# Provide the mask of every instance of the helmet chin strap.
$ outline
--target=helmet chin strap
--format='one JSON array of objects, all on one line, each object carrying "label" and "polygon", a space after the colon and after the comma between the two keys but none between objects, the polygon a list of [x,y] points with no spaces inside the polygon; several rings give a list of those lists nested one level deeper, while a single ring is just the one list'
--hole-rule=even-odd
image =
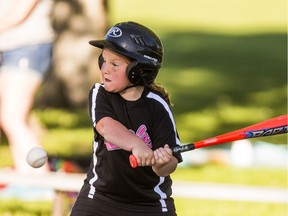
[{"label": "helmet chin strap", "polygon": [[122,90],[119,92],[123,92],[126,91],[126,90],[136,86],[139,86],[139,84],[133,84],[131,85],[126,87]]}]

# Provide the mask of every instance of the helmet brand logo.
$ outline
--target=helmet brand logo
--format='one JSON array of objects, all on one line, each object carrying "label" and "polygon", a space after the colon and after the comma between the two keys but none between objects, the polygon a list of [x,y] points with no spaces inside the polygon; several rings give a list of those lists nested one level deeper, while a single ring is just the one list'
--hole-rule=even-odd
[{"label": "helmet brand logo", "polygon": [[157,59],[147,55],[144,55],[144,58],[146,58],[155,62],[159,62],[158,61]]},{"label": "helmet brand logo", "polygon": [[114,37],[120,37],[122,34],[122,32],[120,28],[116,27],[113,27],[108,31],[107,36]]}]

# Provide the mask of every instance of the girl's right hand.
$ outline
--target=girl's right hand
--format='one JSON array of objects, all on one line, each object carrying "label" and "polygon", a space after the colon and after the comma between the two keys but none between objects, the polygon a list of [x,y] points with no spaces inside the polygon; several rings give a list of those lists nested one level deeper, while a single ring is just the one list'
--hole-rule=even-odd
[{"label": "girl's right hand", "polygon": [[153,166],[155,163],[154,153],[153,152],[146,144],[142,143],[141,144],[140,143],[136,145],[135,145],[132,150],[132,154],[136,157],[138,165],[139,166]]}]

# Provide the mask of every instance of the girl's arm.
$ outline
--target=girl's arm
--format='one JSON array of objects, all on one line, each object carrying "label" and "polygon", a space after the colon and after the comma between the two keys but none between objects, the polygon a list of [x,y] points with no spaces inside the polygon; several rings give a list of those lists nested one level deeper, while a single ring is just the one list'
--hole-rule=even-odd
[{"label": "girl's arm", "polygon": [[96,125],[96,129],[99,134],[107,141],[110,143],[115,145],[127,151],[132,152],[133,156],[134,154],[137,159],[139,167],[140,166],[152,166],[155,162],[153,151],[137,136],[133,133],[129,131],[126,127],[119,122],[110,117],[103,117]]}]

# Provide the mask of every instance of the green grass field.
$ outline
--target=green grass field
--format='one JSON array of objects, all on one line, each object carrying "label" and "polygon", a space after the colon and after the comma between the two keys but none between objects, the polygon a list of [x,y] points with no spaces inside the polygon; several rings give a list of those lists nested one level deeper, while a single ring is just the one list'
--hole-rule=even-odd
[{"label": "green grass field", "polygon": [[[283,0],[269,1],[215,0],[183,0],[179,2],[159,0],[134,1],[124,0],[114,0],[109,1],[111,24],[118,22],[129,20],[140,22],[152,28],[162,39],[165,50],[163,66],[156,81],[162,83],[169,91],[174,105],[173,110],[179,134],[183,143],[200,140],[256,123],[263,120],[287,113],[287,8],[287,3]],[[87,110],[60,110],[47,108],[34,110],[34,114],[44,126],[42,141],[49,154],[65,158],[85,158],[90,157],[91,149],[92,130],[89,123]],[[212,165],[179,169],[173,174],[173,179],[203,182],[213,182],[287,188],[287,170],[272,170],[267,168],[253,169],[237,169]],[[243,202],[187,199],[175,198],[179,216],[253,216],[257,215],[266,216],[287,216],[287,204]],[[51,202],[45,202],[33,203],[14,200],[0,200],[0,215],[9,216],[45,216],[51,215]],[[3,137],[0,149],[0,167],[11,166],[12,162],[7,145]],[[279,144],[287,144],[287,135],[264,138],[260,140]]]},{"label": "green grass field", "polygon": [[[258,168],[242,169],[236,169],[231,167],[215,165],[208,165],[199,167],[179,168],[172,175],[173,181],[182,181],[205,182],[236,184],[241,185],[259,186],[271,188],[287,188],[287,171],[279,169]],[[283,216],[287,215],[287,204],[283,203],[271,203],[249,202],[222,200],[212,200],[175,197],[175,201],[177,210],[179,216],[240,216],[244,215],[251,216],[259,215],[264,216]],[[12,199],[13,200],[0,200],[0,215],[8,216],[50,216],[51,214],[52,202],[31,202]]]},{"label": "green grass field", "polygon": [[[248,169],[237,169],[225,166],[213,165],[207,165],[202,167],[179,168],[172,175],[174,181],[183,181],[206,182],[237,184],[255,186],[260,186],[274,188],[287,188],[287,171],[285,170],[270,169],[266,168]],[[264,216],[283,216],[287,215],[287,204],[283,203],[271,203],[251,202],[247,202],[223,200],[205,200],[176,197],[175,200],[178,216],[240,216],[244,215],[251,216],[259,215]],[[0,215],[8,216],[50,216],[51,212],[52,202],[26,202],[18,200],[0,200]]]},{"label": "green grass field", "polygon": [[179,199],[175,199],[175,201],[178,211],[179,216],[238,216],[249,215],[253,216],[257,215],[266,216],[283,216],[287,215],[287,205],[285,204],[260,203],[248,202],[224,201],[206,200],[184,199],[180,198]]},{"label": "green grass field", "polygon": [[[176,198],[175,203],[177,207],[177,211],[179,216],[243,216],[243,214],[249,216],[261,215],[262,216],[287,216],[287,205],[285,204],[260,203],[248,202],[224,201],[206,200],[187,199],[181,198]],[[52,202],[23,202],[16,200],[0,200],[0,214],[4,216],[51,216],[51,210]]]}]

